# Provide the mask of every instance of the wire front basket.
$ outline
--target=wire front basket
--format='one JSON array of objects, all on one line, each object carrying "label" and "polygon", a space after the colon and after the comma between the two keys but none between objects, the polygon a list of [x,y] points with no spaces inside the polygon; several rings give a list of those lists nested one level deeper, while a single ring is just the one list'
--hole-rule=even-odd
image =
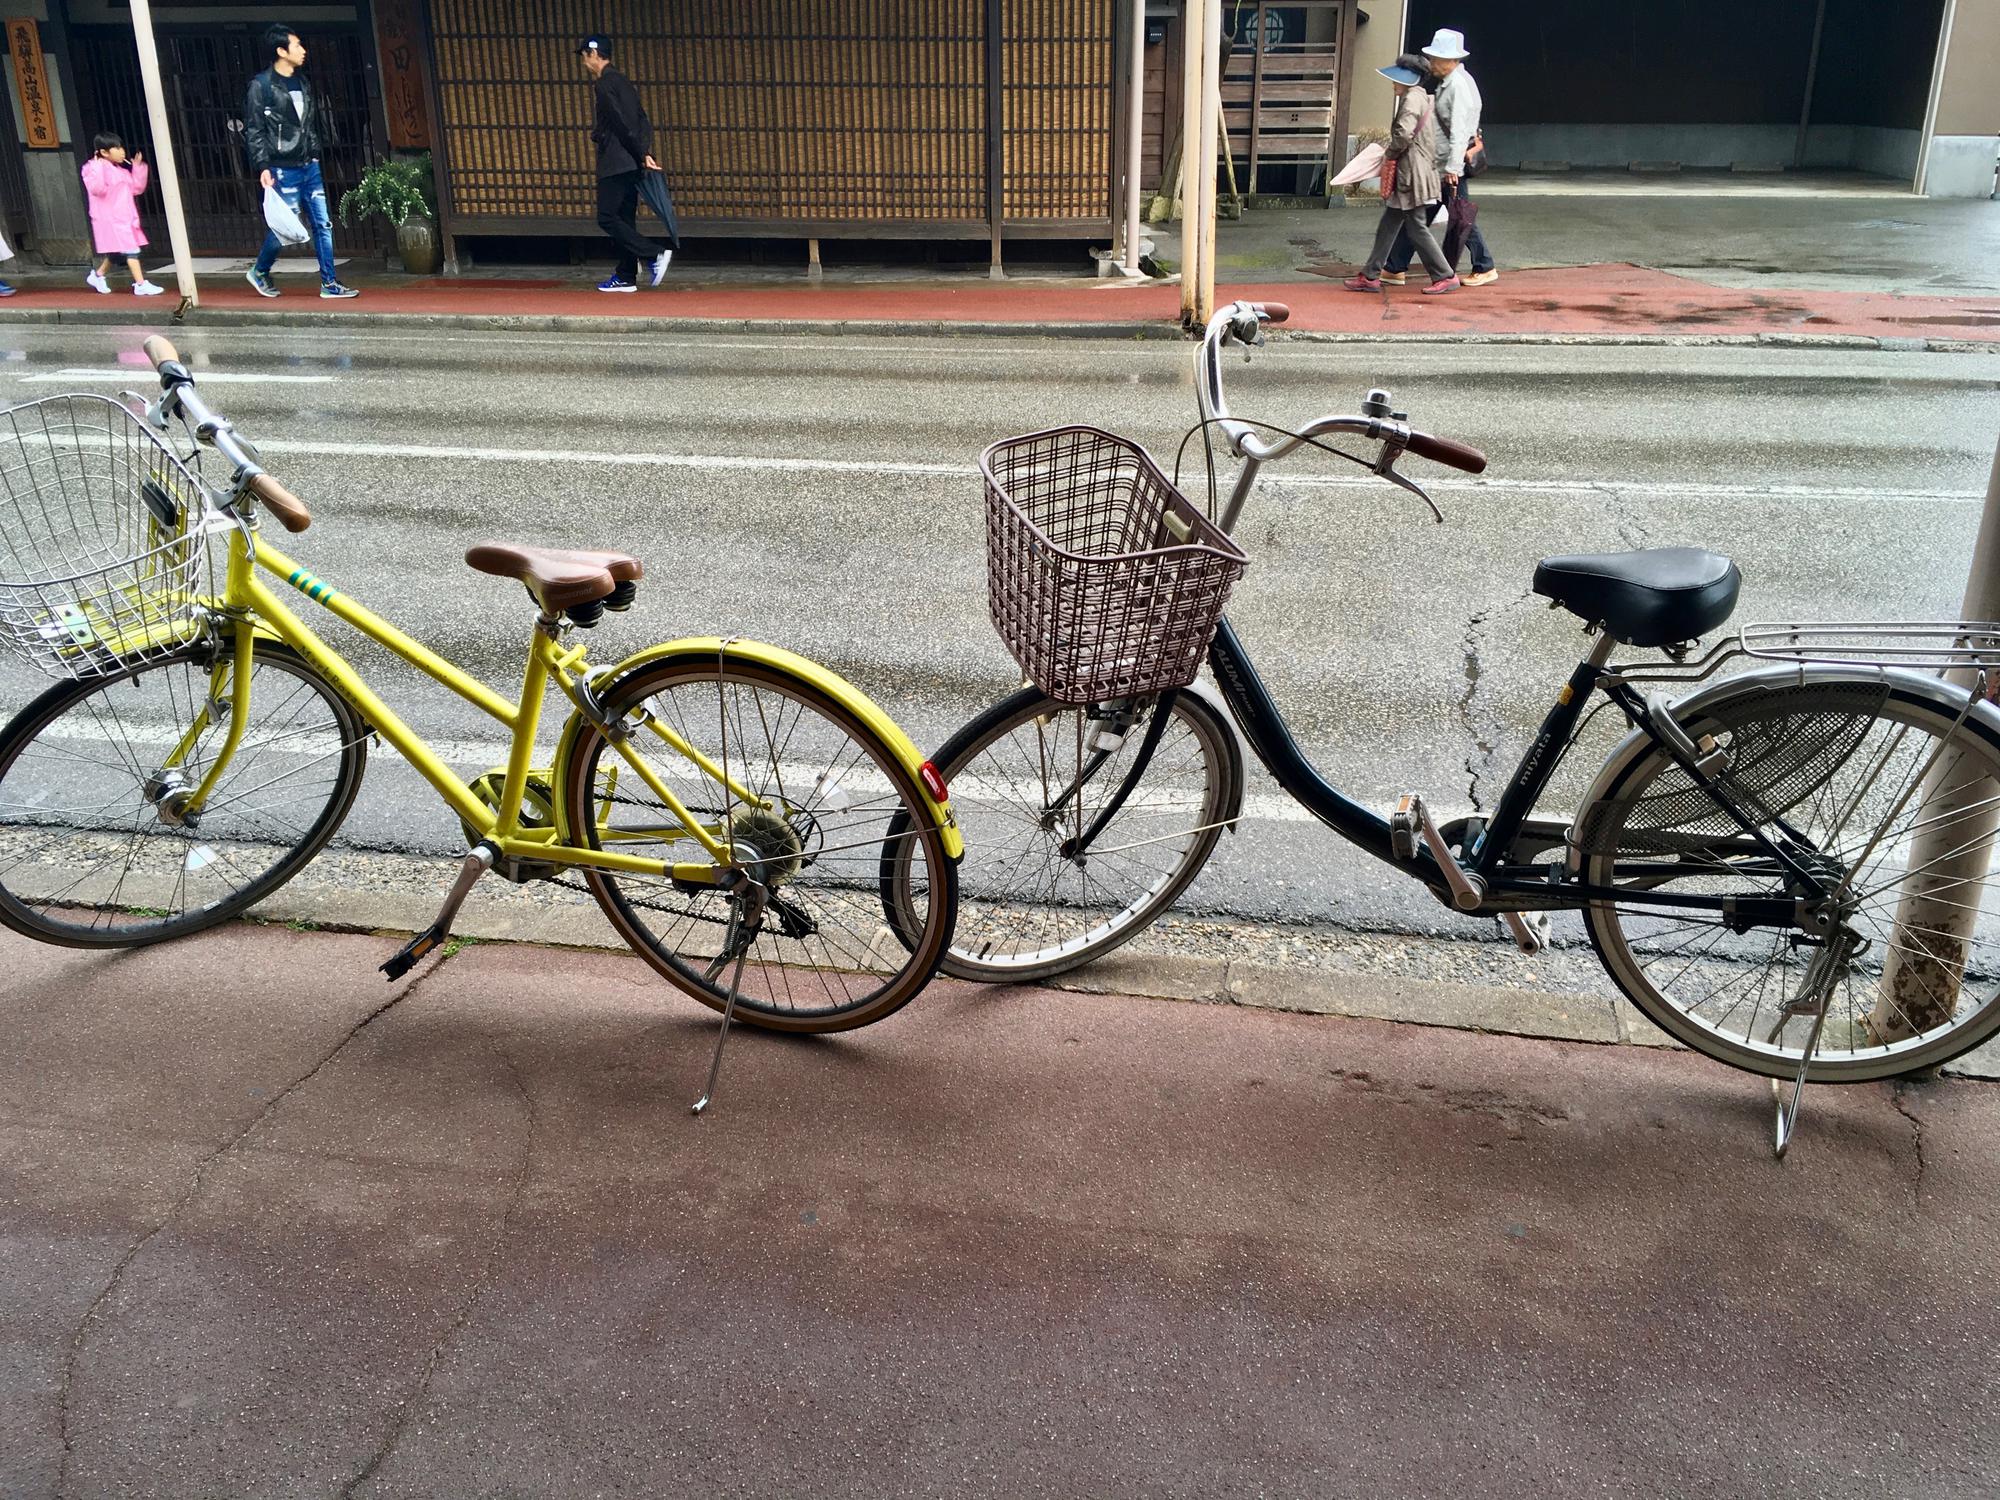
[{"label": "wire front basket", "polygon": [[1065,703],[1096,703],[1161,692],[1193,681],[1246,557],[1225,534],[1169,482],[1142,447],[1097,428],[1070,426],[1003,440],[981,455],[987,498],[989,609],[995,628],[1027,676],[1050,697]]},{"label": "wire front basket", "polygon": [[0,643],[35,668],[56,678],[85,678],[168,653],[199,633],[200,600],[214,592],[206,542],[210,528],[199,479],[135,414],[118,401],[94,395],[59,395],[0,412]]}]

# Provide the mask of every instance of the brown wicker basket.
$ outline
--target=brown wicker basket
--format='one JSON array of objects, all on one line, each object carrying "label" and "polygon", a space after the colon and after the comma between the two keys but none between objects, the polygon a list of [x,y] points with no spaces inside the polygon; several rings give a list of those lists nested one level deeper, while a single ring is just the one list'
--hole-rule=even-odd
[{"label": "brown wicker basket", "polygon": [[1172,485],[1142,447],[1098,428],[1069,426],[999,441],[981,456],[986,485],[990,615],[1000,637],[1028,677],[1049,696],[1064,703],[1097,703],[1182,687],[1194,679],[1246,557],[1218,527]]}]

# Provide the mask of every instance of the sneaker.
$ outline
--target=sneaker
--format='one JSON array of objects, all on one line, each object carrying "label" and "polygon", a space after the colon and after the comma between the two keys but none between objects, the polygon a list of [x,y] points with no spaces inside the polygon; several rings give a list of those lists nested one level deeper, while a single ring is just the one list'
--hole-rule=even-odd
[{"label": "sneaker", "polygon": [[625,293],[636,292],[637,288],[636,283],[622,280],[614,275],[598,285],[596,289],[601,292],[612,293]]},{"label": "sneaker", "polygon": [[1474,271],[1462,278],[1462,286],[1473,287],[1490,284],[1498,280],[1500,274],[1494,267],[1481,271]]},{"label": "sneaker", "polygon": [[16,289],[4,281],[0,281],[0,298],[15,296]]},{"label": "sneaker", "polygon": [[1422,289],[1422,295],[1438,295],[1451,293],[1459,289],[1462,284],[1459,277],[1454,274],[1438,280],[1434,280]]},{"label": "sneaker", "polygon": [[1362,274],[1358,274],[1345,280],[1343,284],[1346,289],[1359,292],[1371,292],[1383,290],[1383,283],[1381,279]]},{"label": "sneaker", "polygon": [[136,283],[133,288],[134,295],[141,296],[151,296],[164,294],[164,288],[152,282],[148,279]]},{"label": "sneaker", "polygon": [[651,286],[658,287],[663,280],[672,259],[673,253],[672,249],[664,249],[654,259],[651,266]]},{"label": "sneaker", "polygon": [[358,296],[358,292],[354,289],[345,286],[335,281],[323,283],[319,295],[324,299],[337,299],[352,298]]},{"label": "sneaker", "polygon": [[1382,284],[1387,285],[1401,286],[1407,283],[1407,273],[1384,270],[1378,278]]},{"label": "sneaker", "polygon": [[246,279],[260,295],[269,298],[281,296],[279,289],[273,284],[268,275],[253,268],[246,272]]},{"label": "sneaker", "polygon": [[110,288],[106,279],[103,275],[94,270],[86,275],[86,284],[92,289],[101,294],[110,294]]}]

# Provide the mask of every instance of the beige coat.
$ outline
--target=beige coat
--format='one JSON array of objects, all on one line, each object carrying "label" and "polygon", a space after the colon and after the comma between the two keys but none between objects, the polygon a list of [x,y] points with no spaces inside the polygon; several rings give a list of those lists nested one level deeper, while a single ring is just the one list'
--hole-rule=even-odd
[{"label": "beige coat", "polygon": [[1408,209],[1439,201],[1442,195],[1442,183],[1437,161],[1438,125],[1431,95],[1414,88],[1398,98],[1390,139],[1385,148],[1385,157],[1397,160],[1396,188],[1385,201],[1387,206]]}]

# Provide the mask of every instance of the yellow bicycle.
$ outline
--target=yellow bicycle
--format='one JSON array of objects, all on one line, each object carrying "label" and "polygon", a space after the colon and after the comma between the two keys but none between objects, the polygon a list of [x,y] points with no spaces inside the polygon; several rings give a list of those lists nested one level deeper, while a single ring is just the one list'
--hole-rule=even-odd
[{"label": "yellow bicycle", "polygon": [[[297,563],[265,538],[262,516],[299,533],[312,518],[202,396],[171,344],[155,336],[146,343],[162,392],[142,410],[100,396],[59,396],[0,413],[0,641],[56,682],[0,730],[0,923],[41,941],[88,947],[136,946],[193,933],[244,911],[295,875],[333,836],[356,797],[372,737],[412,766],[462,822],[469,848],[437,920],[382,966],[395,979],[444,941],[466,892],[488,871],[517,882],[579,874],[620,935],[668,980],[725,1014],[780,1031],[826,1032],[864,1026],[900,1008],[931,978],[954,930],[961,842],[942,779],[889,717],[838,675],[780,648],[734,638],[677,639],[596,668],[579,633],[632,604],[643,568],[631,555],[484,544],[465,554],[471,568],[524,584],[536,607],[520,693],[510,702]],[[457,775],[279,595],[286,585],[497,720],[512,737],[506,763],[468,782]],[[550,764],[534,765],[536,730],[551,682],[572,706]],[[914,877],[916,908],[898,898],[898,932],[883,927],[881,893],[892,869],[899,893]],[[229,463],[227,486],[202,481],[203,447]]]}]

